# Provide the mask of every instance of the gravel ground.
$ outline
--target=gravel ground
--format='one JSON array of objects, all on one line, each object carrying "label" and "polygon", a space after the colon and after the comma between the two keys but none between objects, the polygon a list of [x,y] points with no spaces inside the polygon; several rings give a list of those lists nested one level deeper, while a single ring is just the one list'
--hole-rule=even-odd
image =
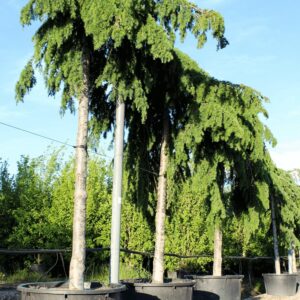
[{"label": "gravel ground", "polygon": [[294,296],[284,296],[286,297],[280,296],[271,296],[266,294],[260,295],[250,298],[244,299],[247,300],[300,300],[300,293],[298,293]]},{"label": "gravel ground", "polygon": [[7,287],[0,287],[0,300],[19,300],[20,298],[19,292],[17,291],[15,286]]}]

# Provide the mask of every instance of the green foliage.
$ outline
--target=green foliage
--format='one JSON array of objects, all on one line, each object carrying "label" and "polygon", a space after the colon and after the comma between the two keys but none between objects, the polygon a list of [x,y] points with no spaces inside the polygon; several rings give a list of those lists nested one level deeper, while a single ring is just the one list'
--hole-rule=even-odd
[{"label": "green foliage", "polygon": [[122,1],[116,0],[107,2],[87,0],[83,1],[65,0],[45,1],[39,0],[30,0],[23,8],[21,14],[21,24],[30,25],[32,21],[40,20],[40,26],[33,38],[34,44],[34,55],[22,73],[16,87],[16,99],[20,102],[36,83],[34,71],[38,66],[44,76],[49,95],[54,95],[62,88],[61,108],[63,113],[67,107],[74,111],[74,99],[78,97],[83,90],[82,55],[89,55],[91,59],[88,72],[88,81],[91,99],[90,107],[92,114],[90,125],[93,132],[99,134],[110,130],[114,121],[113,115],[115,102],[117,98],[127,101],[140,113],[144,122],[149,105],[147,95],[151,86],[152,79],[147,75],[145,60],[159,60],[163,62],[168,62],[172,60],[176,31],[179,31],[183,39],[187,31],[191,31],[198,40],[199,46],[203,45],[208,31],[212,31],[213,35],[217,40],[220,47],[224,47],[227,42],[224,36],[224,20],[218,13],[208,10],[201,10],[187,0],[173,1],[134,1],[130,0]]},{"label": "green foliage", "polygon": [[[176,195],[169,195],[168,200],[169,205],[168,214],[166,225],[167,236],[166,243],[166,252],[171,253],[177,253],[183,255],[208,254],[212,253],[212,244],[209,236],[211,233],[208,229],[205,218],[209,211],[207,204],[207,198],[210,192],[209,183],[207,187],[208,179],[211,175],[211,172],[205,173],[206,172],[200,173],[200,172],[180,185],[180,189],[176,190]],[[193,265],[193,268],[201,268],[207,263],[208,259],[199,258],[201,259],[180,260],[166,256],[166,267],[172,270],[176,269],[187,268],[186,264]],[[173,185],[170,181],[169,186]]]},{"label": "green foliage", "polygon": [[8,247],[8,239],[12,228],[15,224],[15,220],[13,216],[14,210],[18,207],[18,203],[15,199],[14,184],[14,178],[9,175],[7,162],[0,160],[0,225],[1,223],[0,231],[0,239],[2,247]]},{"label": "green foliage", "polygon": [[15,181],[15,198],[19,206],[12,212],[15,219],[15,225],[12,229],[12,233],[10,234],[9,241],[10,245],[14,247],[27,248],[39,248],[44,246],[45,242],[45,231],[47,231],[47,212],[51,204],[51,198],[48,192],[48,188],[43,181],[38,175],[36,170],[39,166],[38,160],[31,160],[27,157],[22,157],[18,164],[18,172]]},{"label": "green foliage", "polygon": [[[7,284],[14,284],[22,282],[35,282],[39,280],[40,280],[41,274],[25,268],[26,269],[22,269],[18,270],[13,274],[6,276],[4,282]],[[43,280],[45,281],[49,281],[52,279],[48,277],[47,278],[43,277]]]},{"label": "green foliage", "polygon": [[299,218],[300,217],[298,208],[300,203],[300,187],[295,183],[290,174],[286,171],[276,168],[272,161],[269,159],[267,160],[270,179],[270,192],[272,196],[275,203],[275,210],[277,225],[279,225],[279,238],[282,248],[288,249],[293,241],[297,246],[300,246],[300,242],[298,237],[299,227],[300,223]]},{"label": "green foliage", "polygon": [[[120,266],[120,280],[134,279],[137,278],[146,278],[146,279],[150,278],[150,273],[141,268],[133,267],[130,266],[126,263],[121,263]],[[97,281],[102,283],[109,284],[108,280],[109,276],[109,265],[104,265],[100,267],[102,268],[97,267],[93,268],[91,268],[91,270],[87,275],[87,280],[92,281]]]},{"label": "green foliage", "polygon": [[34,68],[32,64],[32,60],[30,60],[22,71],[18,82],[16,85],[16,100],[19,101],[23,101],[25,94],[29,92],[33,87],[36,83],[36,79],[34,73]]}]

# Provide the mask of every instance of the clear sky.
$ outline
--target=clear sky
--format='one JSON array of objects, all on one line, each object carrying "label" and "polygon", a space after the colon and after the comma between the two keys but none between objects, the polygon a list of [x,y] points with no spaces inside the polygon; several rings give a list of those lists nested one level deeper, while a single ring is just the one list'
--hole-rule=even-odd
[{"label": "clear sky", "polygon": [[[199,7],[212,8],[220,12],[225,17],[226,31],[226,36],[231,44],[225,49],[216,52],[216,43],[211,39],[203,49],[197,51],[195,41],[189,37],[184,44],[176,44],[184,51],[197,61],[205,70],[218,79],[227,80],[248,85],[258,90],[271,99],[271,103],[266,105],[270,117],[266,122],[279,142],[277,147],[271,150],[271,155],[278,166],[285,169],[300,168],[300,157],[299,153],[300,145],[300,84],[300,65],[299,60],[300,50],[300,20],[299,16],[300,8],[300,1],[292,0],[281,1],[277,0],[200,0],[194,1]],[[0,4],[0,122],[6,123],[45,135],[71,144],[75,144],[77,117],[68,113],[62,118],[59,113],[60,98],[47,97],[42,78],[38,78],[39,83],[29,95],[25,97],[25,103],[16,105],[14,98],[14,87],[20,72],[32,53],[33,46],[31,40],[37,25],[23,29],[19,23],[19,13],[26,0],[3,0]],[[0,157],[9,161],[11,172],[15,171],[17,161],[21,155],[29,155],[33,157],[43,154],[52,142],[0,125]],[[103,143],[103,148],[106,152],[107,146]]]}]

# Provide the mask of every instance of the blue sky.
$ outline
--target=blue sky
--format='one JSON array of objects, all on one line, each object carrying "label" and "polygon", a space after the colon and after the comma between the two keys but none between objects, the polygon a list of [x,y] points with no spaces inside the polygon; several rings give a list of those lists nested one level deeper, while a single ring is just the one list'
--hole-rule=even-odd
[{"label": "blue sky", "polygon": [[[271,150],[271,155],[278,166],[287,169],[300,168],[300,157],[299,153],[300,145],[300,107],[299,103],[300,93],[300,70],[299,56],[300,42],[299,38],[300,28],[300,20],[298,16],[300,9],[300,2],[293,0],[280,1],[276,0],[204,0],[195,2],[199,7],[212,8],[220,12],[225,17],[226,35],[230,43],[227,48],[217,52],[215,41],[210,40],[204,48],[200,50],[196,49],[196,42],[190,37],[182,44],[178,43],[179,47],[197,61],[199,65],[216,78],[248,85],[260,91],[272,101],[266,105],[270,117],[266,122],[279,142],[277,147]],[[76,116],[69,113],[62,117],[59,114],[60,97],[48,98],[41,79],[30,95],[25,98],[25,102],[16,105],[14,98],[14,87],[20,72],[31,55],[33,46],[31,40],[36,27],[22,28],[19,22],[20,9],[27,2],[24,0],[1,0],[0,9],[0,121],[45,135],[71,144],[75,143],[77,120]],[[22,154],[34,157],[44,153],[51,142],[11,129],[0,124],[0,157],[9,161],[11,172],[15,171],[17,161]],[[103,143],[103,151],[107,151],[107,144]]]}]

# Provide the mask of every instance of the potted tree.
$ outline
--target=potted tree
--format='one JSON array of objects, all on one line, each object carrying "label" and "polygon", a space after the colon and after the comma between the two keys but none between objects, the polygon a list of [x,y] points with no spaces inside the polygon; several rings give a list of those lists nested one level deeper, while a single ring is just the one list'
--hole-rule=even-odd
[{"label": "potted tree", "polygon": [[[152,161],[156,161],[159,164],[153,164],[154,168],[151,172],[155,175],[157,182],[156,194],[157,200],[155,214],[155,250],[154,254],[152,278],[151,282],[127,282],[129,291],[126,299],[170,299],[170,297],[177,299],[191,299],[194,282],[189,280],[173,281],[165,280],[164,275],[165,271],[164,264],[165,224],[166,209],[168,172],[168,166],[173,147],[173,138],[184,123],[185,108],[194,101],[195,82],[199,82],[203,78],[203,74],[199,72],[198,76],[194,76],[194,72],[197,73],[197,65],[186,56],[177,51],[172,54],[174,58],[171,62],[164,64],[157,61],[149,61],[149,68],[151,76],[155,79],[155,83],[150,91],[148,96],[149,102],[148,117],[143,124],[138,127],[134,126],[134,137],[130,131],[128,137],[129,155],[131,155],[131,161],[137,161],[138,152],[129,150],[144,148],[149,149],[145,152],[148,160],[151,156]],[[136,131],[145,133],[136,136]],[[156,168],[158,165],[158,172]]]},{"label": "potted tree", "polygon": [[277,296],[291,296],[296,294],[297,288],[298,274],[294,273],[281,273],[277,222],[281,225],[280,230],[283,237],[283,246],[288,247],[291,241],[298,241],[298,240],[294,233],[295,228],[299,225],[298,218],[299,220],[298,210],[295,208],[299,200],[300,192],[299,187],[294,182],[288,173],[275,167],[270,157],[267,157],[266,162],[269,173],[268,179],[270,180],[270,197],[269,195],[270,202],[272,226],[274,253],[275,273],[263,274],[264,281],[267,294]]},{"label": "potted tree", "polygon": [[[62,6],[55,3],[48,5],[40,1],[31,1],[22,9],[21,18],[22,25],[28,25],[37,18],[43,22],[34,36],[35,54],[22,72],[16,87],[16,97],[18,101],[22,101],[25,95],[36,83],[34,72],[35,65],[41,66],[49,94],[54,96],[63,85],[62,102],[62,109],[70,108],[74,110],[74,98],[78,99],[78,124],[76,148],[76,175],[74,201],[72,257],[70,267],[69,282],[58,282],[27,284],[23,284],[18,287],[23,299],[64,299],[70,296],[79,299],[118,299],[121,292],[125,290],[125,286],[118,284],[106,287],[99,284],[86,284],[84,280],[85,260],[85,226],[86,210],[87,146],[88,127],[89,117],[89,108],[91,101],[91,88],[95,88],[92,71],[94,63],[93,59],[95,55],[91,38],[86,35],[82,21],[80,17],[79,4],[75,1]],[[98,89],[98,96],[105,97],[105,91]]]},{"label": "potted tree", "polygon": [[[203,191],[206,201],[209,226],[214,227],[214,251],[213,276],[192,276],[197,282],[195,288],[195,299],[241,299],[241,282],[242,276],[222,276],[222,225],[225,219],[230,217],[227,212],[233,211],[234,207],[232,202],[235,191],[241,189],[241,185],[237,186],[234,184],[237,177],[245,190],[253,185],[253,181],[248,179],[247,166],[250,162],[255,163],[264,157],[265,153],[264,149],[266,130],[259,118],[258,114],[265,111],[262,105],[263,97],[257,92],[247,87],[240,85],[234,85],[227,82],[219,82],[213,79],[206,83],[207,87],[200,88],[198,97],[199,109],[191,112],[194,116],[192,126],[188,127],[190,131],[199,133],[199,139],[188,138],[189,133],[184,130],[182,134],[188,142],[185,146],[192,151],[194,174],[201,173],[203,178],[199,178],[199,188]],[[240,197],[239,201],[244,203],[241,207],[246,210],[249,206],[245,197]],[[201,120],[198,124],[195,120]],[[257,124],[250,127],[249,124]]]}]

